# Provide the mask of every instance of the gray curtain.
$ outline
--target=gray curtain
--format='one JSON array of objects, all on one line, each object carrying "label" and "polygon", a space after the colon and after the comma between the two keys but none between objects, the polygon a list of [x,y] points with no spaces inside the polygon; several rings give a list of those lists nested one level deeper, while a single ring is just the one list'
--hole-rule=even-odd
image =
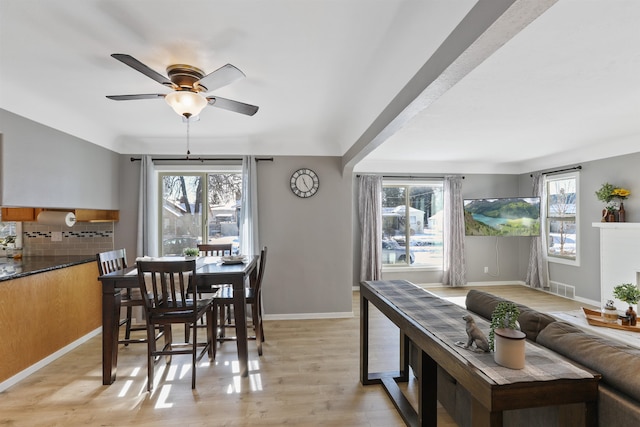
[{"label": "gray curtain", "polygon": [[141,160],[138,213],[137,232],[137,257],[146,256],[158,256],[158,227],[157,180],[154,166],[152,161],[151,156],[142,156]]},{"label": "gray curtain", "polygon": [[461,286],[466,284],[466,272],[464,252],[465,227],[464,222],[464,216],[462,192],[462,176],[444,176],[444,261],[443,284],[449,286]]},{"label": "gray curtain", "polygon": [[257,162],[253,156],[243,156],[242,187],[242,204],[241,219],[240,242],[240,252],[245,255],[259,255],[260,249],[258,238],[258,217],[257,188]]},{"label": "gray curtain", "polygon": [[360,280],[380,280],[382,267],[382,193],[382,177],[375,175],[362,175],[358,178],[359,184],[358,208],[361,236],[361,257]]},{"label": "gray curtain", "polygon": [[546,197],[544,193],[544,176],[540,173],[533,173],[533,195],[541,198],[540,211],[541,209],[541,233],[539,237],[532,237],[530,245],[530,254],[526,280],[526,284],[533,288],[549,288],[549,278],[546,247],[546,233],[543,231],[546,226],[542,220],[546,211]]}]

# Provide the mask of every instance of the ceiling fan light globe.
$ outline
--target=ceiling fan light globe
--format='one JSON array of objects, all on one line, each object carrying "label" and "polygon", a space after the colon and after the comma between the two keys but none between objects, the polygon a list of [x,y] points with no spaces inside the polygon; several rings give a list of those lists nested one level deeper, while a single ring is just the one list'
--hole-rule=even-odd
[{"label": "ceiling fan light globe", "polygon": [[208,103],[207,99],[197,93],[189,91],[174,91],[165,96],[166,101],[178,115],[188,117],[193,116],[197,116]]}]

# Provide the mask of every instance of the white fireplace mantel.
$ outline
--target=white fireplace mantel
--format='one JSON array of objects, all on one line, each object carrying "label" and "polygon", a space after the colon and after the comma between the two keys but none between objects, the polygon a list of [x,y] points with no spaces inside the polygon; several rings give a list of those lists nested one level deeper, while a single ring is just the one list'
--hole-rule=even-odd
[{"label": "white fireplace mantel", "polygon": [[640,223],[622,222],[594,222],[591,226],[603,229],[640,229]]},{"label": "white fireplace mantel", "polygon": [[592,226],[600,229],[600,265],[601,299],[602,304],[609,299],[613,299],[619,311],[626,309],[627,304],[613,298],[613,288],[617,285],[623,283],[632,283],[638,286],[640,275],[640,223],[616,222],[593,222]]}]

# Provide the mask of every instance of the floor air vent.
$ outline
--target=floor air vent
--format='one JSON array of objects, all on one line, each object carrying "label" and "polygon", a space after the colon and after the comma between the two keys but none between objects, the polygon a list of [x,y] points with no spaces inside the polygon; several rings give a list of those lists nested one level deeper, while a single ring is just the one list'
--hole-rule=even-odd
[{"label": "floor air vent", "polygon": [[550,286],[548,290],[550,293],[554,294],[571,299],[575,299],[575,287],[570,285],[565,284],[556,282],[550,282]]}]

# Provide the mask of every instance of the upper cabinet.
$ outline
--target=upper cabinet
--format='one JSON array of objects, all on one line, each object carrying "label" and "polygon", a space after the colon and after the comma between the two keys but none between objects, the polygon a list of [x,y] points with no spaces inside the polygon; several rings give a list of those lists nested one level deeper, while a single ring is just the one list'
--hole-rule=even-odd
[{"label": "upper cabinet", "polygon": [[34,221],[35,217],[34,208],[6,208],[2,207],[1,210],[1,217],[2,221],[14,221],[18,222],[29,221]]},{"label": "upper cabinet", "polygon": [[[64,211],[72,212],[75,214],[77,222],[117,222],[119,219],[119,210],[85,209],[65,209]],[[37,220],[37,215],[44,210],[54,210],[52,209],[33,208],[13,207],[1,207],[2,221],[32,222]]]}]

